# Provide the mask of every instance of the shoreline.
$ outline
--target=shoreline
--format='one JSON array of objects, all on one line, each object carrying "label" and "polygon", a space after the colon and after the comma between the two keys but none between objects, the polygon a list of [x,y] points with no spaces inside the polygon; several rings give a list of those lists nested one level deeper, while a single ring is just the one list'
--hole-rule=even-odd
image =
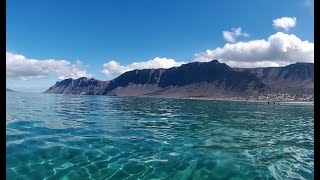
[{"label": "shoreline", "polygon": [[219,101],[231,101],[238,102],[236,101],[243,102],[263,102],[267,103],[269,102],[270,104],[277,103],[275,104],[279,103],[294,104],[310,104],[314,105],[314,101],[300,101],[296,100],[290,101],[272,100],[260,100],[248,99],[250,100],[243,99],[239,99],[223,98],[205,98],[194,97],[190,98],[179,98],[181,99],[198,100],[202,100]]},{"label": "shoreline", "polygon": [[[156,98],[171,99],[175,99],[194,100],[200,100],[219,101],[224,101],[243,102],[261,102],[273,104],[273,103],[278,104],[276,103],[297,104],[307,104],[314,105],[314,101],[310,101],[292,100],[276,100],[268,99],[270,100],[261,99],[263,100],[257,99],[242,99],[224,98],[198,97],[174,97],[156,96],[119,96],[101,95],[90,95],[93,96],[97,96],[116,97],[133,97],[152,98]],[[61,94],[64,95],[81,95],[79,94]],[[56,94],[54,93],[47,93],[50,94]],[[84,95],[86,94],[81,94]]]}]

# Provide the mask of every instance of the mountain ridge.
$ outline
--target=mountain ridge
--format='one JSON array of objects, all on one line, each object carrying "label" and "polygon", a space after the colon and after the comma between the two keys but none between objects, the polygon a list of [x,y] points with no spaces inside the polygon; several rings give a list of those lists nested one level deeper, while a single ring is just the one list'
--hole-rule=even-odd
[{"label": "mountain ridge", "polygon": [[75,80],[70,78],[56,83],[44,93],[71,94],[103,95],[114,96],[141,96],[172,97],[182,98],[193,97],[224,98],[239,96],[242,97],[256,96],[260,94],[273,93],[308,94],[313,94],[314,84],[314,67],[313,63],[297,63],[282,67],[248,68],[232,68],[224,63],[220,63],[217,59],[209,62],[195,62],[184,64],[178,67],[174,67],[166,69],[161,68],[157,69],[150,69],[134,70],[123,73],[113,80],[107,81],[101,81],[91,78],[83,77]]}]

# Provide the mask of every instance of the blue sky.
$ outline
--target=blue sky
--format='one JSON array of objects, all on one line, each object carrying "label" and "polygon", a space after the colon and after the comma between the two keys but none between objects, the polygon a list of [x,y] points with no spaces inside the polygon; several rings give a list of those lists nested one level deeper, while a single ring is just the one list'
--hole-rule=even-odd
[{"label": "blue sky", "polygon": [[[270,36],[280,32],[289,35],[293,34],[302,41],[314,42],[314,24],[313,1],[309,0],[252,0],[244,1],[232,0],[224,1],[202,0],[193,1],[189,0],[108,0],[102,1],[70,0],[66,1],[58,0],[51,1],[47,0],[30,0],[26,1],[16,0],[7,0],[6,15],[6,49],[13,61],[17,55],[23,55],[26,60],[32,59],[37,61],[52,60],[64,60],[70,62],[70,69],[74,70],[72,65],[86,72],[85,74],[98,79],[105,80],[117,77],[109,70],[116,66],[119,73],[136,66],[127,66],[134,62],[144,62],[153,60],[157,57],[161,58],[172,59],[174,65],[197,60],[194,54],[200,54],[211,57],[206,51],[224,47],[226,43],[235,44],[242,41],[247,42],[263,39],[267,41]],[[41,74],[35,78],[21,78],[17,75],[7,76],[7,87],[22,91],[39,92],[45,90],[63,77],[67,77],[66,73],[62,76],[54,70],[48,68],[44,74],[43,69]],[[294,26],[288,29],[273,26],[273,20],[284,17],[291,17],[296,19]],[[8,64],[8,54],[7,56],[7,75],[9,65],[11,74],[23,73],[23,66]],[[234,32],[233,37],[237,40],[229,41],[223,36],[223,31]],[[268,61],[267,65],[280,65],[279,61],[275,61],[262,59],[258,64]],[[163,59],[149,62],[154,64],[150,66],[141,65],[143,67],[156,67]],[[235,63],[236,59],[226,59],[226,62]],[[274,39],[279,37],[290,38],[278,33]],[[241,28],[239,35],[235,35],[236,28]],[[282,65],[294,60],[284,59]],[[104,68],[108,68],[109,75],[102,72]],[[61,63],[55,67],[59,68],[67,64]],[[42,64],[38,68],[44,68]],[[105,64],[111,61],[114,63]]]}]

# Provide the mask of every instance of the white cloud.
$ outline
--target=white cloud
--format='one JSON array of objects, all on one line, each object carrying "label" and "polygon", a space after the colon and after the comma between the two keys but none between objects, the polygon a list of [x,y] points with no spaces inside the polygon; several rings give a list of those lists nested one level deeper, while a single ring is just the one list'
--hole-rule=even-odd
[{"label": "white cloud", "polygon": [[296,24],[296,17],[281,17],[283,18],[278,18],[273,20],[273,26],[276,28],[282,28],[286,30],[287,31],[291,28],[295,26]]},{"label": "white cloud", "polygon": [[304,5],[308,7],[314,6],[313,5],[313,0],[304,0]]},{"label": "white cloud", "polygon": [[299,38],[292,34],[291,35],[280,32],[270,36],[267,41],[263,39],[261,40],[256,40],[245,42],[240,42],[231,44],[227,43],[223,48],[218,47],[218,48],[197,54],[195,54],[195,61],[210,61],[216,59],[229,65],[233,67],[256,67],[277,66],[281,66],[286,65],[297,62],[314,62],[314,44],[307,41],[303,41],[299,39]]},{"label": "white cloud", "polygon": [[104,69],[103,70],[102,72],[106,75],[108,76],[119,75],[127,71],[131,71],[130,70],[128,67],[124,66],[122,66],[117,62],[113,60],[107,63],[103,64]]},{"label": "white cloud", "polygon": [[239,28],[232,28],[232,31],[223,31],[223,36],[226,41],[231,42],[235,42],[237,37],[241,36],[246,37],[250,36],[249,35],[249,34],[241,32],[241,30],[242,32],[241,27],[237,27]]},{"label": "white cloud", "polygon": [[177,66],[181,66],[181,65],[186,63],[182,61],[180,62],[178,62],[173,59],[161,58],[157,57],[153,59],[148,61],[142,62],[135,62],[131,64],[127,65],[124,66],[113,60],[108,62],[103,65],[104,68],[102,72],[106,75],[110,77],[122,74],[122,73],[136,69],[145,69],[164,68],[169,68]]},{"label": "white cloud", "polygon": [[235,41],[235,39],[231,33],[232,32],[224,31],[223,30],[223,35],[226,41],[233,42]]},{"label": "white cloud", "polygon": [[59,77],[59,79],[72,78],[77,78],[85,76],[86,78],[92,76],[85,71],[81,69],[82,63],[79,61],[73,64],[68,61],[64,60],[55,60],[51,59],[47,60],[43,60],[29,59],[22,55],[15,54],[6,52],[6,76],[9,78],[24,80],[35,79],[43,78],[51,74],[57,74]]}]

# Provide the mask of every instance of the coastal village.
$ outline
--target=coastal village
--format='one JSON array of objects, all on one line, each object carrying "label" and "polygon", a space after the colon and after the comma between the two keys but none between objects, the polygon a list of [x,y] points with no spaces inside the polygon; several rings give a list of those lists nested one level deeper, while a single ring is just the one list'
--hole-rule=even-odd
[{"label": "coastal village", "polygon": [[257,101],[255,100],[262,101],[279,101],[283,102],[300,101],[307,101],[309,102],[314,101],[314,95],[312,94],[306,94],[296,95],[285,93],[267,93],[269,94],[264,94],[257,96],[250,96],[249,98],[241,97],[235,97],[231,99],[234,100],[248,100]]}]

